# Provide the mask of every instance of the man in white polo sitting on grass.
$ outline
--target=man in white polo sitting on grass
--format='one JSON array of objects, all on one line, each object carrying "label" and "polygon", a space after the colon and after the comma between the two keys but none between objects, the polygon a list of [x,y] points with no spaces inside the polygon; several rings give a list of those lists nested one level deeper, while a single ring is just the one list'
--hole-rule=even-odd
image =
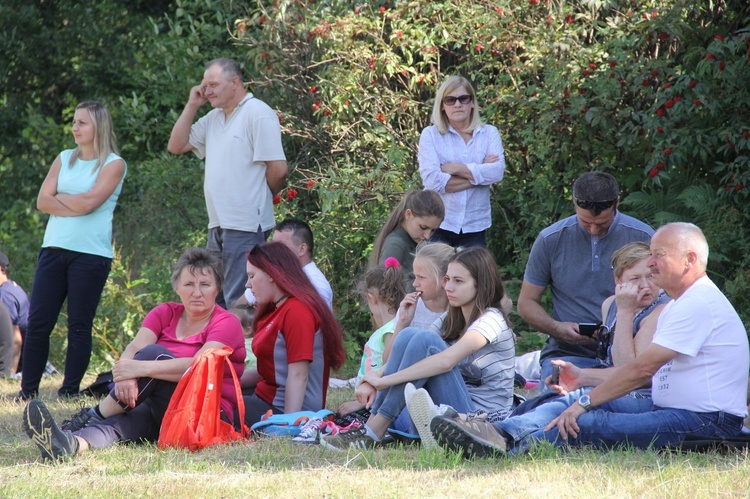
[{"label": "man in white polo sitting on grass", "polygon": [[[728,300],[707,276],[708,245],[702,231],[693,224],[673,223],[660,228],[651,240],[651,257],[647,260],[655,281],[673,299],[661,313],[652,344],[640,355],[620,368],[603,383],[581,398],[541,430],[516,438],[513,433],[513,417],[494,425],[484,421],[438,416],[431,421],[432,432],[442,446],[463,452],[466,457],[494,455],[525,450],[532,442],[547,441],[559,446],[606,448],[628,445],[638,448],[657,448],[678,445],[690,436],[708,438],[733,438],[739,435],[743,419],[747,414],[747,375],[750,364],[747,335],[741,320]],[[615,413],[608,403],[647,383],[651,379],[653,407],[644,413]]]}]

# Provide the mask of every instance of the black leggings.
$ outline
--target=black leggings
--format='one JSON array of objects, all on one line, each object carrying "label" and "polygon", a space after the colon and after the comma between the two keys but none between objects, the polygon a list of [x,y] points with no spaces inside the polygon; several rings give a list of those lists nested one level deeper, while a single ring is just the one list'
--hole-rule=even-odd
[{"label": "black leggings", "polygon": [[[118,442],[143,441],[149,441],[154,442],[158,440],[161,423],[173,393],[178,383],[150,378],[138,378],[138,384],[139,393],[135,408],[127,408],[125,413],[110,417],[80,430],[74,433],[88,442],[89,446],[94,449],[106,448]],[[135,354],[134,359],[143,361],[171,359],[175,358],[173,353],[164,347],[154,344],[145,347]],[[113,389],[108,396],[119,402]]]}]

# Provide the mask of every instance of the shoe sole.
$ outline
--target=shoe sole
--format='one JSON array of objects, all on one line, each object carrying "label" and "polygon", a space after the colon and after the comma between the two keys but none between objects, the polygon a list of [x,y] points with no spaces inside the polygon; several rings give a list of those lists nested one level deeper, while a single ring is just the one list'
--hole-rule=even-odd
[{"label": "shoe sole", "polygon": [[462,454],[464,458],[468,459],[475,458],[495,458],[505,455],[505,448],[500,448],[495,444],[469,433],[459,424],[453,420],[442,418],[434,418],[430,425],[433,436],[439,445],[454,452]]},{"label": "shoe sole", "polygon": [[419,389],[411,395],[407,408],[413,422],[419,434],[421,441],[423,447],[427,449],[437,449],[439,446],[432,434],[430,427],[431,421],[436,414],[431,400],[428,393],[423,389]]},{"label": "shoe sole", "polygon": [[27,435],[41,451],[42,455],[45,460],[56,460],[57,456],[53,448],[53,443],[52,426],[50,422],[54,420],[46,407],[39,401],[35,399],[30,401],[24,410],[23,419],[24,428]]}]

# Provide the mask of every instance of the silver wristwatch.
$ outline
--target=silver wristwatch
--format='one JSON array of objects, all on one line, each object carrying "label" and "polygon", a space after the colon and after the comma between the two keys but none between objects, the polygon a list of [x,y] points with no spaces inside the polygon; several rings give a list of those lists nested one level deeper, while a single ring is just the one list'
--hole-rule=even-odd
[{"label": "silver wristwatch", "polygon": [[588,394],[585,394],[578,399],[578,403],[588,412],[591,408],[591,403],[590,398]]}]

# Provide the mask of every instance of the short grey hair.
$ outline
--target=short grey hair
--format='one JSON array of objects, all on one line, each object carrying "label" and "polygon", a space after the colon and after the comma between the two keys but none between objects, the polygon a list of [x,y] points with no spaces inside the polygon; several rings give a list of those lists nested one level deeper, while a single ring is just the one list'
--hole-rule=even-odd
[{"label": "short grey hair", "polygon": [[684,255],[691,250],[696,253],[699,262],[702,266],[704,270],[708,266],[709,248],[705,235],[699,227],[691,223],[683,222],[673,222],[660,227],[657,232],[661,232],[666,230],[670,230],[674,236],[673,246]]},{"label": "short grey hair", "polygon": [[236,76],[241,82],[244,82],[242,72],[238,63],[232,59],[226,58],[218,58],[210,61],[205,64],[205,70],[207,70],[214,66],[220,66],[223,75],[229,80]]},{"label": "short grey hair", "polygon": [[203,272],[207,269],[214,277],[218,289],[222,289],[223,279],[223,266],[220,257],[216,254],[202,248],[189,248],[180,256],[176,263],[170,280],[174,290],[176,291],[182,271],[187,267],[192,274],[199,270]]}]

